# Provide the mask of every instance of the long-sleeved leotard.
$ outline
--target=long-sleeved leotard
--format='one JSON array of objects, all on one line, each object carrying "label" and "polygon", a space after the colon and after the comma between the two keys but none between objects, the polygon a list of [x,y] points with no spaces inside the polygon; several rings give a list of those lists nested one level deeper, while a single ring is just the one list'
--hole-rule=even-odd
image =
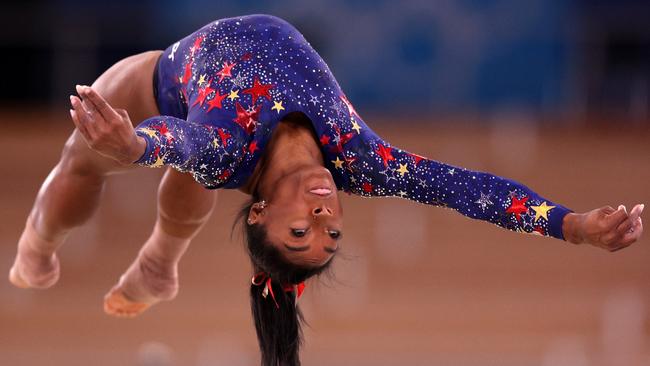
[{"label": "long-sleeved leotard", "polygon": [[257,15],[220,20],[206,26],[167,49],[160,59],[157,70],[157,100],[162,116],[150,118],[138,126],[136,133],[147,141],[147,150],[136,163],[153,167],[169,165],[181,171],[190,172],[198,182],[209,188],[239,188],[252,173],[277,123],[289,112],[302,111],[311,121],[319,139],[326,166],[331,171],[338,188],[361,196],[392,196],[410,199],[418,202],[451,208],[471,218],[488,221],[510,230],[562,238],[562,219],[571,210],[541,197],[520,183],[486,173],[472,171],[434,161],[391,146],[372,131],[359,116],[342,91],[325,63],[298,31],[286,22],[271,16]]}]

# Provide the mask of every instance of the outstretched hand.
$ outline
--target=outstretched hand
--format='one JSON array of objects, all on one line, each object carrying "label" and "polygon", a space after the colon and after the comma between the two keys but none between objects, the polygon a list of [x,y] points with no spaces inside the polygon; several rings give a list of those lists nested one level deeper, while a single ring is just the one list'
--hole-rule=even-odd
[{"label": "outstretched hand", "polygon": [[81,99],[76,96],[70,96],[72,108],[70,112],[74,124],[83,136],[90,148],[102,155],[115,160],[125,165],[131,164],[142,156],[146,148],[146,143],[143,138],[136,135],[134,129],[127,112],[122,109],[114,109],[95,91],[90,87],[77,85],[76,89]]},{"label": "outstretched hand", "polygon": [[638,204],[628,213],[624,205],[620,205],[617,210],[609,206],[602,207],[582,214],[570,213],[565,216],[563,224],[563,232],[566,240],[572,243],[577,244],[587,243],[607,250],[613,252],[628,247],[639,239],[643,231],[642,220],[640,216],[644,208],[644,204]]}]

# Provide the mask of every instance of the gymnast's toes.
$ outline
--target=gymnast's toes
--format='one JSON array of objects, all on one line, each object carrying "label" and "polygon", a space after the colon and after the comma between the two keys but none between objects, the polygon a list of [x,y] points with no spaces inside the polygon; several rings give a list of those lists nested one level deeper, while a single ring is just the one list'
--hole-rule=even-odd
[{"label": "gymnast's toes", "polygon": [[9,276],[9,281],[16,287],[25,289],[30,287],[29,285],[18,273],[15,265],[10,269]]},{"label": "gymnast's toes", "polygon": [[107,294],[104,299],[104,311],[108,314],[116,317],[127,318],[131,318],[139,315],[149,308],[152,304],[133,301],[126,297],[122,291],[116,287]]},{"label": "gymnast's toes", "polygon": [[119,283],[105,296],[104,303],[104,311],[110,315],[121,317],[131,317],[136,316],[148,309],[151,306],[161,301],[173,300],[178,292],[177,266],[163,266],[140,255],[120,279]]},{"label": "gymnast's toes", "polygon": [[51,287],[58,281],[60,272],[60,266],[57,256],[54,254],[46,258],[36,255],[32,255],[18,254],[16,260],[9,273],[9,281],[15,286],[19,288],[28,288],[45,289]]}]

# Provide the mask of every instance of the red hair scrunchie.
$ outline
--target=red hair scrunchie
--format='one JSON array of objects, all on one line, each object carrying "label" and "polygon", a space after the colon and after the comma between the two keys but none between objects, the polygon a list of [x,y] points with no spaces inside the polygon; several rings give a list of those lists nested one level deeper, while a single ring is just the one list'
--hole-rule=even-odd
[{"label": "red hair scrunchie", "polygon": [[[251,281],[253,285],[258,286],[264,285],[262,295],[265,299],[270,292],[270,294],[277,308],[279,308],[272,286],[271,282],[271,278],[266,272],[260,272],[252,277]],[[297,284],[282,284],[282,287],[285,292],[295,292],[296,296],[296,302],[301,296],[306,286],[304,282],[301,282]]]}]

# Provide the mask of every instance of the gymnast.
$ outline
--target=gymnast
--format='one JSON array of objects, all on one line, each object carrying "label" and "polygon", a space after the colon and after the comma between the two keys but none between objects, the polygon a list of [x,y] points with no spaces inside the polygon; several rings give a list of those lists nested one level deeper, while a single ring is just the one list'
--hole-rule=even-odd
[{"label": "gymnast", "polygon": [[168,167],[159,186],[157,222],[135,260],[105,297],[104,310],[113,316],[136,316],[155,303],[174,298],[178,289],[177,263],[214,208],[217,189],[237,189],[251,196],[239,216],[252,265],[250,290],[251,306],[264,365],[298,365],[302,318],[297,302],[305,287],[303,282],[329,268],[343,234],[343,214],[337,190],[367,197],[398,197],[455,210],[470,218],[484,220],[512,231],[558,238],[575,244],[586,243],[612,251],[627,247],[642,236],[641,204],[630,210],[606,206],[580,214],[539,195],[515,181],[438,162],[398,148],[381,139],[362,120],[319,55],[293,26],[278,18],[261,14],[214,21],[163,51],[151,51],[122,60],[103,73],[91,86],[77,86],[77,96],[71,96],[71,116],[76,128],[64,146],[61,159],[43,183],[19,241],[16,259],[9,273],[10,282],[21,288],[48,288],[59,278],[59,263],[56,252],[71,230],[89,220],[96,208],[107,176],[137,167]]}]

